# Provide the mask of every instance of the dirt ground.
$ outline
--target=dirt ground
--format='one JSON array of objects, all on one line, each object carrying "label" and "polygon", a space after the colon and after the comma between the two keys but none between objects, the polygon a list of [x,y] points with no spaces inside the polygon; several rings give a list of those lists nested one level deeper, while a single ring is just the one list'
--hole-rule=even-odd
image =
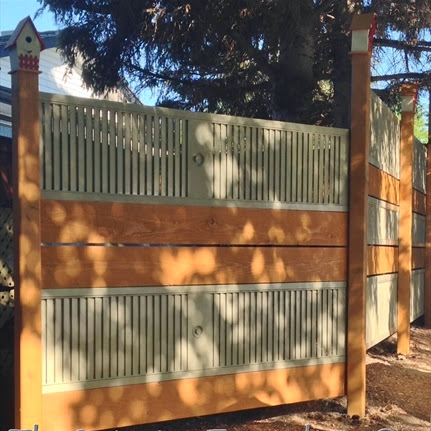
[{"label": "dirt ground", "polygon": [[189,419],[139,427],[139,431],[204,431],[212,429],[225,429],[229,431],[304,431],[308,423],[311,431],[376,431],[386,427],[395,431],[431,431],[430,419],[431,411],[431,330],[427,330],[420,326],[413,326],[411,330],[411,352],[407,359],[396,355],[396,338],[392,337],[371,349],[367,356],[367,413],[364,419],[346,417],[346,397],[273,408],[269,408]]}]

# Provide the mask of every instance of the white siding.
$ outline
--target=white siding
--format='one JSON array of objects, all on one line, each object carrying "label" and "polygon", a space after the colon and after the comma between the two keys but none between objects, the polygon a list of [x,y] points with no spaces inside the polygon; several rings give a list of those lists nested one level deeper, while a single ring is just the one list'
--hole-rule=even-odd
[{"label": "white siding", "polygon": [[[88,98],[92,97],[91,91],[85,88],[81,80],[81,76],[74,70],[69,71],[63,60],[54,47],[41,52],[40,61],[40,70],[42,73],[39,79],[39,91],[60,94],[65,94]],[[11,88],[11,78],[9,74],[10,70],[10,62],[8,57],[2,57],[0,60],[0,85]]]},{"label": "white siding", "polygon": [[[57,49],[55,48],[50,48],[41,52],[39,67],[42,73],[39,77],[39,90],[42,92],[74,96],[85,98],[95,98],[100,99],[101,97],[93,95],[92,90],[87,88],[83,83],[81,77],[78,66],[72,69],[68,68]],[[9,57],[0,57],[0,85],[7,88],[11,88],[10,63]],[[124,94],[120,91],[114,91],[108,93],[105,98],[112,101],[125,101]],[[0,104],[0,112],[4,115],[11,115],[11,109],[9,105]]]}]

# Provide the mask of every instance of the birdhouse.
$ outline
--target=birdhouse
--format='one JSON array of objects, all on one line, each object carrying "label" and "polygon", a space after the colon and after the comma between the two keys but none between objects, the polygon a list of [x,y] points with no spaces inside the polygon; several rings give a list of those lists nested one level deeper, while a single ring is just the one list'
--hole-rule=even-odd
[{"label": "birdhouse", "polygon": [[46,48],[40,35],[37,31],[30,17],[26,17],[18,23],[16,28],[4,48],[10,51],[11,72],[15,71],[19,69],[39,71],[39,62],[40,52]]}]

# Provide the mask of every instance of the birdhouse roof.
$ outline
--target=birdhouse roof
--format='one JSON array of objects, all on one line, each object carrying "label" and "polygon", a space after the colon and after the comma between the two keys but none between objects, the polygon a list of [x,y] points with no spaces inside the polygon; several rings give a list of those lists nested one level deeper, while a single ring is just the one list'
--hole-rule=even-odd
[{"label": "birdhouse roof", "polygon": [[21,20],[12,34],[9,39],[5,46],[5,49],[9,49],[13,46],[17,44],[16,43],[20,35],[27,23],[31,26],[40,44],[41,50],[45,49],[45,45],[39,33],[36,29],[32,20],[28,15],[27,17]]}]

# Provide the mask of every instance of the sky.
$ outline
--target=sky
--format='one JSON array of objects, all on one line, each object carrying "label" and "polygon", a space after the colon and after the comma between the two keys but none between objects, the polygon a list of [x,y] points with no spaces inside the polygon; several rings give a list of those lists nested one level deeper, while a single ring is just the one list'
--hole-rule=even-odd
[{"label": "sky", "polygon": [[14,30],[20,20],[28,16],[32,18],[37,30],[40,31],[56,30],[57,28],[52,14],[48,12],[44,12],[43,15],[35,19],[34,16],[36,12],[40,7],[40,3],[36,0],[0,0],[0,32]]}]

